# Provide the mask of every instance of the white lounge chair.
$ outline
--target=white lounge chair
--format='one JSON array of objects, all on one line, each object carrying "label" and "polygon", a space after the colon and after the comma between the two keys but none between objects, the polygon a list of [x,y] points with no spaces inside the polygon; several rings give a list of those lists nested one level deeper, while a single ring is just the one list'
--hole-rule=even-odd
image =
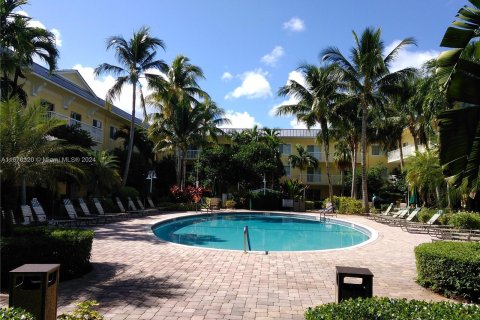
[{"label": "white lounge chair", "polygon": [[69,217],[72,221],[76,221],[79,225],[83,223],[83,224],[87,224],[96,223],[98,220],[92,217],[78,217],[78,216],[74,207],[70,199],[66,198],[64,200],[63,198],[63,203]]},{"label": "white lounge chair", "polygon": [[67,226],[78,225],[78,223],[74,221],[70,220],[56,219],[47,219],[47,217],[43,208],[37,198],[32,198],[31,203],[33,210],[33,211],[39,222],[43,223],[43,222],[47,223],[51,225],[63,226]]},{"label": "white lounge chair", "polygon": [[402,230],[407,231],[411,233],[430,233],[431,228],[452,228],[452,226],[434,226],[434,224],[440,217],[443,213],[443,210],[438,210],[426,223],[416,222],[412,222],[402,225]]},{"label": "white lounge chair", "polygon": [[123,213],[109,214],[105,214],[105,212],[99,199],[97,198],[93,198],[93,201],[96,208],[98,212],[99,216],[102,216],[106,218],[106,219],[117,220],[121,219],[126,218],[129,216],[128,213]]},{"label": "white lounge chair", "polygon": [[78,198],[78,201],[81,208],[85,217],[89,217],[97,219],[98,223],[99,222],[105,223],[107,219],[105,216],[93,215],[91,214],[89,209],[83,198]]},{"label": "white lounge chair", "polygon": [[28,225],[34,223],[33,214],[31,210],[30,206],[26,205],[21,205],[21,210],[23,218],[23,222],[20,223],[23,225]]},{"label": "white lounge chair", "polygon": [[388,207],[384,212],[376,214],[370,214],[369,217],[366,218],[370,219],[375,219],[375,216],[389,216],[390,213],[393,208],[394,204],[392,203],[390,203],[390,205]]},{"label": "white lounge chair", "polygon": [[[115,197],[116,202],[118,207],[122,213],[134,214],[141,215],[142,215],[142,212],[133,210],[134,211],[128,210],[130,211],[125,210],[125,208],[119,197]],[[132,203],[133,205],[133,200]],[[131,199],[130,200],[131,202]]]}]

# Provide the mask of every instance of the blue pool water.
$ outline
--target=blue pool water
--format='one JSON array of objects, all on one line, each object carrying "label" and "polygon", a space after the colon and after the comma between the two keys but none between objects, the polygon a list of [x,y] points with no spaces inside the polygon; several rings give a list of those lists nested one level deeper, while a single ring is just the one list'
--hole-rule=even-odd
[{"label": "blue pool water", "polygon": [[243,250],[244,240],[243,231],[245,226],[248,226],[252,251],[298,251],[319,250],[350,247],[361,243],[369,239],[369,232],[360,228],[344,225],[339,221],[333,220],[319,222],[312,217],[272,214],[232,213],[232,214],[199,215],[173,219],[154,225],[152,229],[155,235],[163,240],[180,244],[192,246],[236,250]]}]

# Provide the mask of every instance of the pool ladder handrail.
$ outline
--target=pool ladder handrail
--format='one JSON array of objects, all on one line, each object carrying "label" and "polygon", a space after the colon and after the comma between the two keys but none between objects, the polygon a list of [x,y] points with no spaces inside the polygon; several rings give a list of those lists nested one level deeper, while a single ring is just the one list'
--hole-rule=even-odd
[{"label": "pool ladder handrail", "polygon": [[248,245],[248,250],[251,251],[251,246],[249,234],[248,226],[245,226],[244,229],[244,253],[247,253],[247,243]]}]

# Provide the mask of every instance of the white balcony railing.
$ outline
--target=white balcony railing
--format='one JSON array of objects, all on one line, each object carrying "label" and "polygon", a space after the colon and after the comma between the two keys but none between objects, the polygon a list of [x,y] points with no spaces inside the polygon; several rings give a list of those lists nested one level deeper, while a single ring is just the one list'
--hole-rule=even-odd
[{"label": "white balcony railing", "polygon": [[[328,185],[328,179],[327,174],[301,174],[303,175],[299,175],[299,178],[303,183],[315,185]],[[341,175],[337,174],[331,174],[330,176],[332,184],[335,185],[341,185]]]},{"label": "white balcony railing", "polygon": [[103,142],[103,133],[102,128],[98,128],[87,124],[76,120],[64,115],[57,113],[53,111],[49,111],[47,116],[51,118],[54,117],[62,120],[66,120],[68,125],[80,125],[80,129],[87,131],[90,135],[92,137],[93,141],[101,143]]},{"label": "white balcony railing", "polygon": [[[387,153],[387,155],[388,163],[400,161],[400,149],[396,149]],[[403,158],[405,159],[415,154],[415,147],[411,145],[409,145],[402,148]],[[421,152],[425,152],[425,146],[421,145],[418,146],[418,151]]]}]

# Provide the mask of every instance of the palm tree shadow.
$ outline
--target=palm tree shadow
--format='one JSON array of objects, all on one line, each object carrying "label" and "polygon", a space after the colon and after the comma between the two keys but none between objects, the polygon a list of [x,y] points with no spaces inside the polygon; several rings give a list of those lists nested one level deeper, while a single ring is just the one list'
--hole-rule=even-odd
[{"label": "palm tree shadow", "polygon": [[182,295],[185,291],[182,285],[169,279],[170,277],[166,276],[160,277],[151,274],[147,276],[140,271],[136,274],[126,273],[125,266],[127,265],[115,263],[93,263],[93,271],[81,278],[60,283],[59,294],[59,306],[65,306],[82,301],[89,300],[96,300],[100,305],[100,307],[109,307],[124,306],[128,305],[136,307],[150,307],[158,304],[158,299],[166,299]]}]

